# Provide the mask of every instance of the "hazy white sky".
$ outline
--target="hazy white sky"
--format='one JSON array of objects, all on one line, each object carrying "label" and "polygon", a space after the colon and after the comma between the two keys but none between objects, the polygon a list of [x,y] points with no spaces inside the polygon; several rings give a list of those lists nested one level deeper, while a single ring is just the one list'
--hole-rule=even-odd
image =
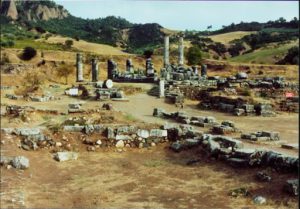
[{"label": "hazy white sky", "polygon": [[214,30],[222,27],[222,25],[228,25],[232,23],[238,23],[242,21],[247,22],[252,21],[265,22],[269,20],[275,20],[282,16],[289,21],[294,17],[299,18],[298,11],[299,5],[298,1],[173,1],[169,0],[165,1],[151,0],[153,1],[129,0],[54,0],[59,4],[63,5],[74,16],[91,19],[113,15],[122,17],[134,23],[158,23],[164,27],[172,29],[184,30],[186,29],[193,30],[205,30],[208,25],[212,25]]}]

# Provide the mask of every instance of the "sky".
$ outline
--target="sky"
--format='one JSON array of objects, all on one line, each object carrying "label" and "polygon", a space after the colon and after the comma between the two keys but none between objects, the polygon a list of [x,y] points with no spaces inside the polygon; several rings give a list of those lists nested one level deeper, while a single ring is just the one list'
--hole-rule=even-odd
[{"label": "sky", "polygon": [[205,30],[207,26],[212,25],[212,30],[222,29],[222,25],[228,25],[232,23],[249,22],[254,21],[261,22],[265,22],[283,17],[288,21],[295,17],[299,18],[298,10],[299,6],[299,1],[194,1],[179,1],[168,0],[162,1],[154,0],[150,1],[132,0],[55,0],[55,2],[65,7],[73,16],[92,19],[97,18],[101,18],[112,15],[122,17],[133,23],[158,23],[166,28],[176,30]]}]

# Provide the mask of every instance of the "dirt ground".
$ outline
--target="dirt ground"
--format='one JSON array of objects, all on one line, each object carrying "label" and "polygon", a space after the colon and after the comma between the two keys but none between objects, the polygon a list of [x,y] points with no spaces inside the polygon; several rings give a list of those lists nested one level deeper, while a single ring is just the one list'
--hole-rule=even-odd
[{"label": "dirt ground", "polygon": [[[186,151],[179,154],[169,151],[166,144],[161,144],[150,149],[131,149],[120,153],[112,150],[93,152],[80,152],[78,160],[65,162],[56,162],[47,150],[33,151],[28,152],[17,148],[13,139],[0,148],[6,155],[23,155],[30,159],[30,168],[22,172],[12,169],[1,168],[1,208],[12,207],[41,208],[297,208],[297,198],[290,197],[282,191],[283,182],[290,178],[295,178],[296,174],[281,174],[271,171],[274,177],[271,183],[260,183],[255,180],[254,175],[259,169],[255,168],[242,170],[229,167],[219,162],[203,157],[199,150]],[[234,198],[228,195],[228,191],[245,186],[250,192],[250,196]],[[255,195],[262,195],[267,198],[267,203],[262,206],[256,206],[252,200]],[[187,161],[200,158],[200,162],[190,166],[186,165]]]},{"label": "dirt ground", "polygon": [[[220,112],[199,110],[197,106],[198,102],[196,101],[187,101],[183,110],[174,105],[165,103],[163,99],[150,96],[143,93],[129,96],[129,102],[125,104],[114,102],[113,104],[116,109],[127,113],[140,120],[151,123],[163,124],[167,122],[170,123],[175,123],[174,121],[157,118],[152,116],[153,110],[155,107],[162,108],[168,112],[182,111],[186,112],[188,116],[213,116],[220,122],[224,120],[230,120],[236,123],[237,128],[243,131],[243,133],[248,133],[265,130],[268,131],[276,131],[280,132],[281,139],[279,143],[273,142],[263,144],[259,143],[250,143],[245,140],[242,141],[249,147],[258,148],[267,148],[276,150],[288,154],[298,156],[298,150],[288,150],[281,148],[281,143],[287,143],[298,144],[298,137],[299,121],[298,114],[294,113],[285,113],[281,112],[275,117],[261,117],[255,116],[239,117],[229,114]],[[197,129],[203,131],[208,131],[207,128],[194,127]],[[241,136],[238,133],[236,137]]]},{"label": "dirt ground", "polygon": [[[33,208],[298,208],[297,198],[291,197],[281,190],[286,179],[297,178],[296,174],[281,174],[271,170],[273,178],[272,182],[266,183],[257,182],[254,177],[259,168],[247,169],[236,169],[204,156],[200,150],[185,151],[179,154],[168,150],[168,144],[159,144],[158,146],[146,149],[128,149],[124,152],[118,152],[114,149],[101,149],[94,152],[80,151],[78,160],[66,162],[55,162],[49,150],[27,151],[18,148],[16,138],[12,136],[1,135],[6,143],[1,145],[1,154],[7,156],[22,155],[30,159],[30,168],[23,171],[1,167],[1,208],[16,208],[20,207]],[[196,106],[197,102],[187,101],[183,110],[189,115],[214,116],[219,122],[223,120],[232,120],[244,132],[248,132],[262,130],[279,131],[283,142],[298,143],[298,115],[282,113],[276,117],[237,117],[222,113],[209,111],[201,111]],[[169,112],[180,110],[173,105],[165,103],[163,99],[159,99],[148,95],[144,92],[128,96],[130,102],[111,102],[115,110],[128,115],[132,119],[149,123],[161,124],[175,122],[152,117],[153,108],[160,107]],[[22,100],[10,100],[4,97],[6,93],[13,92],[13,90],[1,90],[1,105],[6,104],[25,105],[43,109],[53,109],[62,112],[66,112],[68,104],[79,100],[63,95],[63,90],[66,86],[61,85],[60,89],[46,88],[51,94],[61,98],[61,100],[41,103],[37,102],[26,102]],[[57,117],[43,117],[26,124],[14,124],[15,127],[30,127],[41,126],[47,121],[52,119],[62,121],[73,116],[69,115],[61,115]],[[287,150],[274,143],[264,144],[252,144],[244,141],[247,147],[264,147],[292,155],[298,155],[298,150]],[[250,191],[250,196],[234,198],[228,195],[229,190],[244,187]],[[100,108],[104,102],[94,101],[83,101],[83,109]],[[253,204],[254,195],[261,195],[267,198],[267,203],[260,206]],[[144,91],[151,88],[151,84],[115,84],[119,86],[130,85],[143,87]],[[8,127],[12,126],[6,118],[1,118],[1,127]],[[190,166],[186,165],[188,160],[199,159],[200,163]],[[202,131],[209,131],[206,129],[195,127]]]}]

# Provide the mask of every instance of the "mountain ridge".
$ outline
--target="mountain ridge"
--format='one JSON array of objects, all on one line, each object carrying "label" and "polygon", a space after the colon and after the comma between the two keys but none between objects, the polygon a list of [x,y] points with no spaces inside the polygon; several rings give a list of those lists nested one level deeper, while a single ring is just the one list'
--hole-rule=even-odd
[{"label": "mountain ridge", "polygon": [[21,1],[9,0],[7,1],[1,1],[0,10],[0,14],[15,21],[18,20],[29,21],[33,21],[35,22],[39,20],[44,20],[46,21],[50,19],[62,19],[69,16],[69,12],[60,5],[58,5],[55,3],[51,1]]}]

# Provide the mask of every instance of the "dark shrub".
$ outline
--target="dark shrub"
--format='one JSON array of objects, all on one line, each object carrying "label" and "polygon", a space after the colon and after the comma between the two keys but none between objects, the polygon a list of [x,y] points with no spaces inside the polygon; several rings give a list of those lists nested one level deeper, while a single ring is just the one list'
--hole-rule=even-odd
[{"label": "dark shrub", "polygon": [[37,52],[34,48],[30,47],[25,47],[23,50],[22,59],[25,60],[30,60],[34,57],[36,56]]}]

